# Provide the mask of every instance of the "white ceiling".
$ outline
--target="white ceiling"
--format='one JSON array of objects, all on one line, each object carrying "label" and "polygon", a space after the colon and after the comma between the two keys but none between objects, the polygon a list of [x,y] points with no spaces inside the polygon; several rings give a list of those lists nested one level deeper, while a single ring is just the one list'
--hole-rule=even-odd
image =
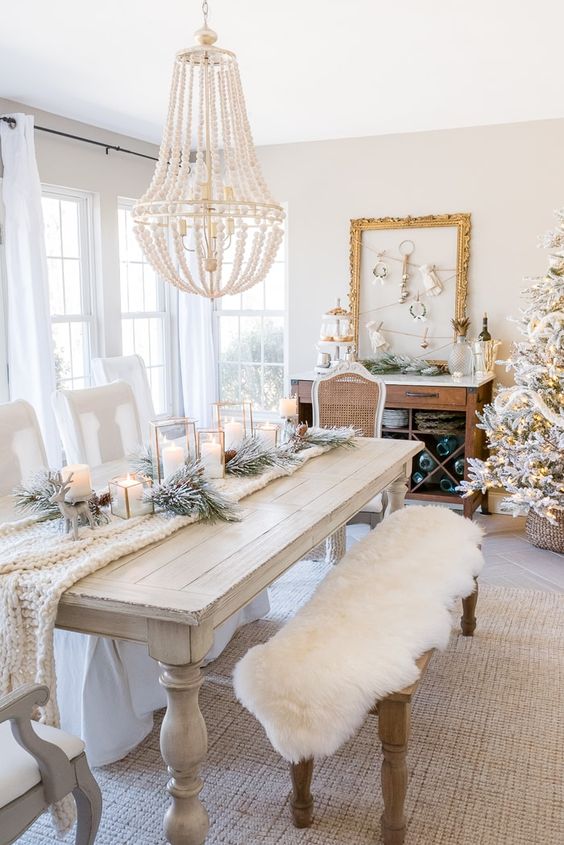
[{"label": "white ceiling", "polygon": [[[564,117],[564,97],[562,87],[562,33],[564,29],[563,0],[536,0],[535,4],[506,0],[292,0],[210,0],[210,23],[219,33],[219,44],[238,53],[255,142],[263,144],[358,136]],[[193,43],[192,32],[201,25],[200,1],[188,0],[96,0],[87,4],[73,0],[20,0],[16,3],[5,0],[0,20],[0,96],[149,141],[159,142],[175,50]]]}]

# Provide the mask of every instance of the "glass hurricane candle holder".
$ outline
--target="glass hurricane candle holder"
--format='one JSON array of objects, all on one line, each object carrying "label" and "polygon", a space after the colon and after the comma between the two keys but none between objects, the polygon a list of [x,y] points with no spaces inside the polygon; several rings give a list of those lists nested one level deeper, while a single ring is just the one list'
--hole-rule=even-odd
[{"label": "glass hurricane candle holder", "polygon": [[152,513],[154,509],[152,502],[145,499],[145,493],[151,486],[151,480],[145,476],[131,472],[125,477],[117,477],[109,481],[109,491],[111,499],[111,513],[123,519],[127,519]]},{"label": "glass hurricane candle holder", "polygon": [[208,478],[220,478],[224,477],[225,471],[225,432],[220,429],[202,429],[197,432],[198,449],[201,463]]},{"label": "glass hurricane candle holder", "polygon": [[227,450],[238,448],[245,437],[250,437],[253,432],[253,424],[252,401],[243,401],[241,402],[219,402],[213,403],[213,410],[214,424],[218,430],[224,431],[225,436],[224,445]]},{"label": "glass hurricane candle holder", "polygon": [[279,414],[281,418],[285,420],[282,438],[284,442],[287,442],[291,437],[298,420],[298,411],[297,396],[293,395],[291,396],[282,398],[279,403]]},{"label": "glass hurricane candle holder", "polygon": [[278,425],[267,422],[255,426],[254,433],[255,437],[261,440],[264,444],[270,448],[277,448],[280,430]]},{"label": "glass hurricane candle holder", "polygon": [[160,482],[171,476],[175,472],[182,467],[186,460],[196,459],[198,455],[195,420],[189,418],[171,418],[149,422],[150,444],[155,482]]}]

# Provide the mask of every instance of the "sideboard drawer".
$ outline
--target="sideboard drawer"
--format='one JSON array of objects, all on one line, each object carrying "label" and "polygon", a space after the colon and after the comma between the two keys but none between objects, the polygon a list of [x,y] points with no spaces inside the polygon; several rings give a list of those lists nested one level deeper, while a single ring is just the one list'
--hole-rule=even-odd
[{"label": "sideboard drawer", "polygon": [[466,387],[460,387],[428,386],[398,385],[387,385],[386,394],[386,405],[390,407],[400,406],[419,407],[432,407],[437,408],[444,406],[466,408]]}]

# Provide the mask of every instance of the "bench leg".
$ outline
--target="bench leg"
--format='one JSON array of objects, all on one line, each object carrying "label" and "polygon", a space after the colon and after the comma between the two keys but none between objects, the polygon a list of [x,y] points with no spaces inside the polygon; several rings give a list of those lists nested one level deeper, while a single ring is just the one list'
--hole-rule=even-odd
[{"label": "bench leg", "polygon": [[378,728],[384,757],[382,765],[381,778],[384,809],[381,822],[384,845],[403,845],[406,831],[406,822],[404,808],[408,782],[407,750],[410,728],[410,712],[411,706],[409,701],[396,701],[385,699],[378,704]]},{"label": "bench leg", "polygon": [[291,808],[294,827],[303,828],[311,826],[313,819],[313,798],[311,792],[311,784],[313,772],[314,760],[311,758],[295,764],[290,764],[290,771],[292,783]]},{"label": "bench leg", "polygon": [[476,626],[476,618],[475,613],[478,597],[478,582],[476,577],[475,580],[475,588],[472,594],[462,600],[462,604],[463,612],[461,618],[461,629],[463,636],[473,636]]}]

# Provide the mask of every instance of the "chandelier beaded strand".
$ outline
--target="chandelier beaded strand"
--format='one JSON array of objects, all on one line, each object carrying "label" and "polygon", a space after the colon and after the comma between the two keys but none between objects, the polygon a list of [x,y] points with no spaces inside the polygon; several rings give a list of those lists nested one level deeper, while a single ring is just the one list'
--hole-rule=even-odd
[{"label": "chandelier beaded strand", "polygon": [[[211,298],[238,294],[261,282],[268,274],[283,239],[284,210],[273,199],[264,180],[253,144],[236,57],[232,52],[215,46],[217,34],[207,26],[208,7],[203,2],[204,26],[195,33],[197,45],[177,52],[172,78],[168,111],[157,163],[149,188],[133,209],[134,230],[148,261],[159,275],[183,291]],[[187,258],[193,252],[194,260]]]}]

